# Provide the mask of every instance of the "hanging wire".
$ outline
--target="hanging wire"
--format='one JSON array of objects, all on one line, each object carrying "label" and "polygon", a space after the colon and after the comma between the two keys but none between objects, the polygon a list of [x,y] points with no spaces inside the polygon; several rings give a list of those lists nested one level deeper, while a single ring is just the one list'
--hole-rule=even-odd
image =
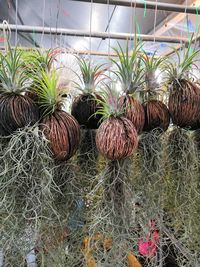
[{"label": "hanging wire", "polygon": [[110,32],[110,0],[107,0],[107,8],[108,6],[107,11],[108,26],[108,54],[109,56],[111,51],[111,47]]},{"label": "hanging wire", "polygon": [[91,63],[91,56],[92,44],[92,40],[90,39],[92,39],[91,35],[92,29],[92,22],[93,8],[93,0],[91,0],[90,13],[90,32],[89,47],[89,59]]},{"label": "hanging wire", "polygon": [[[7,21],[5,19],[2,24],[3,24],[3,30],[4,44],[5,50],[7,53],[8,49],[8,46],[11,35],[11,30]],[[8,32],[5,31],[7,30]]]},{"label": "hanging wire", "polygon": [[41,47],[43,45],[44,31],[45,16],[46,2],[46,0],[43,0],[43,5],[42,20],[42,25],[43,29],[41,37],[41,42],[40,40],[41,43]]},{"label": "hanging wire", "polygon": [[[113,9],[109,18],[109,20],[105,30],[105,32],[108,32],[108,26],[109,26],[114,15],[115,11],[117,7],[116,4]],[[98,46],[97,51],[98,51],[100,47],[102,42],[104,39],[102,38]]]},{"label": "hanging wire", "polygon": [[[181,41],[180,41],[181,47],[183,46],[182,36],[183,37],[183,31],[184,31],[184,27],[181,27]],[[185,18],[187,16],[187,6],[188,6],[188,3],[187,0],[186,0],[185,11],[184,10]],[[187,20],[186,20],[186,23],[187,23]],[[187,19],[187,18],[186,18]]]},{"label": "hanging wire", "polygon": [[141,41],[142,41],[141,36],[140,27],[137,19],[136,12],[136,0],[135,0],[134,5],[134,31],[136,35],[136,38],[140,40]]},{"label": "hanging wire", "polygon": [[131,9],[130,24],[130,47],[131,45],[131,35],[133,32],[133,24],[134,18],[135,8],[135,4],[134,7],[134,13],[133,10],[133,0],[131,0]]},{"label": "hanging wire", "polygon": [[154,23],[154,44],[155,42],[155,32],[156,28],[157,14],[157,0],[156,1],[156,6],[155,10]]},{"label": "hanging wire", "polygon": [[[136,17],[136,0],[134,2],[134,9],[132,10],[134,10],[133,14],[134,18],[134,29],[136,34],[137,34],[137,30],[135,29],[137,29],[136,24],[136,20],[137,22]],[[132,5],[132,2],[131,3]]]},{"label": "hanging wire", "polygon": [[56,48],[58,45],[58,32],[57,31],[59,18],[60,10],[60,0],[58,0],[57,8],[56,21],[56,33],[55,38]]},{"label": "hanging wire", "polygon": [[199,16],[198,11],[198,6],[195,6],[196,11],[196,15],[195,28],[196,34],[199,30],[198,23],[198,14]]},{"label": "hanging wire", "polygon": [[17,36],[18,28],[17,30],[18,22],[18,0],[16,0],[16,6],[15,19],[16,30],[15,33],[15,46],[17,46]]},{"label": "hanging wire", "polygon": [[195,34],[196,34],[194,46],[195,50],[197,47],[198,37],[199,31],[198,19],[199,20],[198,14],[199,16],[198,11],[198,6],[195,6],[196,10],[196,14],[195,25]]},{"label": "hanging wire", "polygon": [[[52,50],[52,34],[51,27],[52,29],[51,24],[50,22],[50,24],[50,33],[51,47]],[[50,9],[50,20],[52,23],[52,17],[51,6]]]},{"label": "hanging wire", "polygon": [[142,16],[146,17],[146,13],[147,9],[146,4],[146,0],[143,0],[144,4],[144,15]]}]

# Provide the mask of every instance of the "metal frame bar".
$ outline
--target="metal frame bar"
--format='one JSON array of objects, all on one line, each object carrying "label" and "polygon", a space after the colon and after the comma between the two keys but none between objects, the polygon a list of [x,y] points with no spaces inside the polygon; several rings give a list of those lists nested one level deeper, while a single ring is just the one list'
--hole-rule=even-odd
[{"label": "metal frame bar", "polygon": [[[61,52],[66,53],[82,55],[92,55],[96,56],[111,57],[117,57],[117,54],[115,53],[111,53],[95,51],[91,50],[93,51],[83,50],[77,50],[62,48],[64,49],[60,48],[64,51],[60,52],[63,53]],[[20,46],[19,45],[18,49],[31,51],[32,50],[36,48]],[[43,49],[45,48],[38,48],[36,47],[37,50],[45,51],[49,51],[48,50],[47,48]],[[5,47],[4,46],[0,46],[0,51],[4,52],[5,51]],[[11,49],[13,49],[16,47],[12,46]]]},{"label": "metal frame bar", "polygon": [[[144,1],[137,0],[133,1],[129,0],[109,0],[109,4],[112,5],[122,6],[129,7],[143,8],[145,7],[148,9],[155,9],[165,11],[183,13],[192,14],[196,14],[197,12],[200,13],[200,9],[195,7],[188,7],[184,5],[167,3],[157,2],[158,3],[155,2],[145,1],[145,5],[144,6]],[[70,1],[78,2],[82,2],[104,4],[108,4],[108,0],[72,0]]]},{"label": "metal frame bar", "polygon": [[[43,27],[39,26],[17,25],[17,31],[19,32],[40,33],[56,35],[64,35],[78,37],[88,37],[106,39],[114,39],[123,40],[134,39],[135,35],[135,34],[121,33],[96,32],[85,31],[79,30],[60,28]],[[159,36],[140,34],[139,36],[137,33],[136,36],[144,41],[153,41],[162,42],[177,43],[184,42],[182,43],[188,42],[188,39],[183,37],[175,36]],[[10,24],[8,28],[12,31],[16,31],[16,25],[14,24]],[[4,25],[0,23],[0,29],[3,29]]]}]

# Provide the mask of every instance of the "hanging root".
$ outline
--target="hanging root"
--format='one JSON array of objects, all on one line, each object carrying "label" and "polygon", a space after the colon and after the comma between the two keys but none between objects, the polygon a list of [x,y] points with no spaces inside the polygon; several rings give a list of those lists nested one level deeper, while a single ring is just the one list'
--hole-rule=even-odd
[{"label": "hanging root", "polygon": [[134,266],[128,263],[128,259],[136,262],[137,249],[132,249],[137,247],[137,238],[135,216],[136,208],[134,191],[130,180],[131,172],[131,160],[129,159],[118,161],[112,161],[108,162],[104,172],[96,178],[99,180],[92,190],[88,193],[87,197],[90,201],[87,213],[88,217],[85,230],[86,229],[84,241],[82,245],[82,251],[84,258],[84,266],[116,266],[123,267]]},{"label": "hanging root", "polygon": [[96,146],[95,138],[96,132],[95,130],[85,129],[87,130],[82,129],[82,133],[81,142],[80,144],[79,153],[77,157],[79,165],[83,172],[84,173],[88,173],[92,175],[96,175],[97,171],[97,168],[96,163],[97,165],[98,152]]},{"label": "hanging root", "polygon": [[190,176],[191,173],[196,170],[198,164],[197,155],[197,148],[193,138],[191,132],[180,128],[174,128],[169,134],[168,138],[167,153],[167,161],[172,172],[175,172],[175,175],[183,175],[186,177]]},{"label": "hanging root", "polygon": [[[49,151],[47,142],[35,128],[30,128],[18,132],[9,139],[1,139],[0,146],[0,157],[1,199],[2,207],[1,214],[2,230],[1,247],[6,257],[5,266],[19,267],[24,265],[26,254],[34,247],[36,252],[38,267],[43,266],[53,267],[57,266],[66,267],[142,267],[162,267],[166,266],[175,267],[200,267],[200,243],[199,239],[200,225],[199,163],[199,153],[196,133],[192,134],[180,129],[175,129],[161,136],[159,132],[152,132],[141,137],[141,144],[139,153],[134,155],[133,159],[126,159],[122,161],[112,161],[108,162],[103,172],[95,176],[89,171],[80,171],[80,166],[74,158],[67,162],[54,162]],[[148,250],[144,250],[148,244]]]},{"label": "hanging root", "polygon": [[162,168],[163,160],[163,147],[162,142],[163,132],[159,129],[155,129],[149,132],[144,132],[141,136],[139,143],[139,152],[141,156],[141,174],[148,179],[150,178],[151,179],[154,175],[158,178],[163,170]]},{"label": "hanging root", "polygon": [[46,218],[47,221],[57,218],[58,214],[54,208],[53,201],[53,193],[60,191],[53,179],[54,166],[54,162],[48,149],[48,142],[43,137],[36,127],[32,127],[19,130],[8,139],[1,139],[0,164],[1,171],[0,176],[1,181],[0,185],[1,199],[1,231],[2,229],[0,246],[3,250],[6,256],[6,264],[12,264],[9,266],[21,266],[25,259],[25,255],[30,251],[34,244],[36,236],[36,231],[42,218]]},{"label": "hanging root", "polygon": [[177,260],[180,265],[185,263],[185,266],[198,266],[200,258],[200,244],[198,234],[200,230],[200,226],[199,219],[200,221],[199,210],[200,203],[199,184],[199,162],[197,145],[193,133],[179,128],[173,128],[166,141],[166,176],[163,184],[164,194],[165,226],[173,230],[171,241],[177,249]]}]

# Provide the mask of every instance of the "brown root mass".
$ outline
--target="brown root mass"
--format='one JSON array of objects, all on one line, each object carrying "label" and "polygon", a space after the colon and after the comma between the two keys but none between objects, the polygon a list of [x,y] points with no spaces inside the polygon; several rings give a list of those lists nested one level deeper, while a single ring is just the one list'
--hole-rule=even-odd
[{"label": "brown root mass", "polygon": [[4,95],[0,96],[0,135],[2,136],[6,136],[11,134],[17,130],[18,129],[33,125],[39,120],[39,111],[37,106],[33,101],[33,100],[26,96],[20,95]]},{"label": "brown root mass", "polygon": [[190,81],[184,79],[174,82],[172,89],[170,93],[169,100],[168,104],[170,113],[171,115],[173,124],[183,128],[189,128],[193,130],[200,128],[200,87],[196,84]]},{"label": "brown root mass", "polygon": [[97,95],[95,96],[91,94],[84,94],[75,98],[74,103],[73,101],[71,113],[76,119],[79,123],[80,125],[88,129],[96,129],[100,126],[99,125],[101,119],[101,115],[97,114],[95,114],[98,110],[100,108],[100,104],[97,102],[96,98],[101,100],[101,97]]},{"label": "brown root mass", "polygon": [[144,131],[150,131],[154,129],[159,128],[165,131],[168,129],[170,121],[170,116],[169,111],[166,105],[160,101],[158,100],[151,100],[147,102],[143,104],[143,105],[145,112],[145,120]]},{"label": "brown root mass", "polygon": [[43,118],[40,125],[40,129],[44,132],[44,134],[49,141],[51,150],[54,156],[57,160],[66,160],[73,156],[76,151],[78,148],[80,140],[80,127],[78,123],[74,117],[67,113],[61,110],[56,110],[54,113]]},{"label": "brown root mass", "polygon": [[124,117],[119,118],[111,117],[102,123],[97,131],[96,136],[96,142],[97,148],[101,154],[102,154],[107,158],[111,160],[123,159],[133,154],[133,153],[136,149],[138,144],[138,139],[137,132],[132,122],[126,118]]},{"label": "brown root mass", "polygon": [[141,133],[144,125],[145,120],[145,116],[143,107],[141,103],[133,97],[129,95],[125,96],[122,96],[120,99],[120,106],[125,109],[124,114],[132,123],[133,123],[138,133]]}]

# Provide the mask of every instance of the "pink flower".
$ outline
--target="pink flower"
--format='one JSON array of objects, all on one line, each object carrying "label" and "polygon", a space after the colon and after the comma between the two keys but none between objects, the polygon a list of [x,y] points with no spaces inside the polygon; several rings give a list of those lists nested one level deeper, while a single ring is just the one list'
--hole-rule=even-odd
[{"label": "pink flower", "polygon": [[150,221],[149,226],[149,235],[145,238],[141,238],[139,241],[138,247],[139,251],[140,254],[146,257],[154,257],[156,255],[157,249],[157,245],[159,241],[159,232],[156,228],[155,225],[155,221]]},{"label": "pink flower", "polygon": [[148,257],[154,257],[156,253],[156,244],[155,242],[151,240],[147,241],[144,241],[144,239],[141,239],[139,242],[139,251],[141,255]]}]

